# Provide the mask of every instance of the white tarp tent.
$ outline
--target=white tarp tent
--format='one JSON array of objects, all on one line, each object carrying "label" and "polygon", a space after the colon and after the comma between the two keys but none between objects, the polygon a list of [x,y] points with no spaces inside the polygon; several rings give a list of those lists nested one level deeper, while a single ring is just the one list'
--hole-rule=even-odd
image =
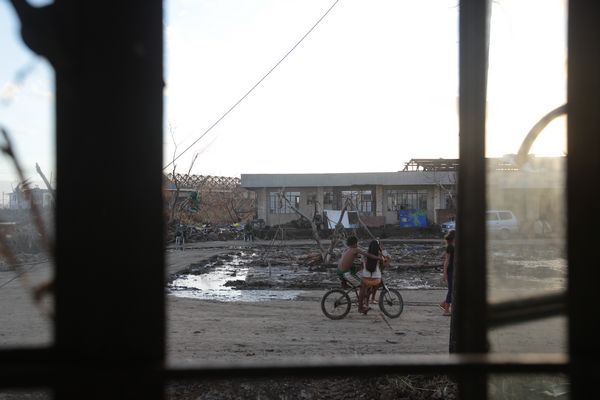
[{"label": "white tarp tent", "polygon": [[[359,228],[359,224],[357,211],[346,211],[340,223],[346,228]],[[328,229],[335,229],[335,226],[340,218],[341,210],[329,210],[325,209],[324,213],[326,220]]]}]

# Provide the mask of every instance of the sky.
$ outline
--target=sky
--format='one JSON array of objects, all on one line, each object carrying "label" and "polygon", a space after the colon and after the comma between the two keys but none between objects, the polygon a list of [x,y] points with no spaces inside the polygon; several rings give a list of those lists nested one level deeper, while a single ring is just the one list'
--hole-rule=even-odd
[{"label": "sky", "polygon": [[[458,0],[252,0],[165,0],[165,27],[164,158],[165,172],[172,172],[174,165],[167,165],[176,157],[176,171],[207,175],[239,176],[244,173],[315,173],[399,171],[411,158],[457,158],[458,152]],[[566,0],[494,0],[492,11],[486,145],[486,156],[495,157],[516,153],[524,136],[540,117],[566,101]],[[27,175],[39,183],[35,163],[50,177],[55,175],[54,142],[54,74],[48,63],[25,48],[18,33],[19,25],[8,0],[0,0],[0,124],[9,131]],[[530,151],[540,157],[565,154],[565,117],[551,122]],[[210,128],[290,51],[335,2],[335,6],[299,45],[263,81],[207,133]],[[17,182],[11,164],[0,158],[0,186],[5,193]],[[197,143],[185,150],[204,134]]]}]

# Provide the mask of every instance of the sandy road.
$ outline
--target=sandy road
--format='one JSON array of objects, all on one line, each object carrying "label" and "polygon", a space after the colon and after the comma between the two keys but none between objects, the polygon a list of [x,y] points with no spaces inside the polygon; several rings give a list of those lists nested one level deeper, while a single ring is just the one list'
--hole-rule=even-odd
[{"label": "sandy road", "polygon": [[[167,296],[168,318],[167,331],[168,361],[174,365],[189,365],[199,362],[224,361],[271,360],[320,356],[329,357],[374,354],[408,354],[413,353],[434,354],[447,353],[450,319],[441,315],[441,310],[436,306],[444,292],[437,290],[414,290],[402,292],[405,302],[405,310],[398,319],[385,318],[376,305],[366,316],[358,313],[354,307],[345,319],[334,321],[326,318],[320,310],[320,299],[326,290],[306,290],[295,300],[275,300],[252,303],[238,302],[222,302]],[[168,251],[167,256],[170,273],[182,270],[186,262],[198,262],[220,252],[218,248],[207,245],[201,245],[182,251]]]},{"label": "sandy road", "polygon": [[[171,365],[189,365],[197,362],[249,360],[275,360],[281,358],[323,356],[327,357],[372,354],[442,354],[447,352],[450,320],[436,306],[443,294],[441,290],[402,290],[406,306],[401,318],[384,320],[376,307],[366,316],[358,314],[354,308],[347,317],[339,321],[328,320],[321,312],[319,302],[324,290],[303,291],[298,300],[283,300],[253,303],[224,303],[167,296],[167,359]],[[15,271],[0,270],[0,347],[49,345],[52,341],[52,324],[33,304],[23,285],[23,277],[15,279]],[[515,352],[557,352],[566,350],[566,326],[564,318],[554,318],[531,323],[507,327],[489,333],[492,351]],[[216,254],[231,251],[231,246],[239,246],[245,243],[204,243],[182,252],[167,251],[167,273],[172,273]],[[27,283],[43,282],[52,274],[49,263],[27,265]]]},{"label": "sandy road", "polygon": [[31,292],[32,288],[41,283],[48,281],[53,273],[48,261],[34,262],[23,264],[17,271],[5,268],[0,269],[0,346],[4,347],[47,346],[52,342],[52,323],[47,313],[51,308],[50,301],[46,301],[41,308],[34,303]]},{"label": "sandy road", "polygon": [[[304,290],[297,300],[284,300],[252,303],[224,303],[213,301],[179,298],[171,295],[167,297],[168,316],[167,337],[169,362],[175,365],[189,365],[197,362],[257,360],[275,360],[292,357],[302,358],[316,356],[330,357],[375,354],[445,354],[448,350],[450,319],[443,316],[437,305],[446,293],[440,290],[402,290],[405,306],[403,314],[397,319],[390,319],[383,316],[376,306],[365,316],[358,313],[354,307],[346,318],[336,321],[328,320],[320,311],[320,299],[325,290]],[[559,317],[491,330],[488,335],[491,351],[504,352],[560,352],[566,350],[566,319]],[[168,252],[170,271],[174,273],[174,265],[182,266],[182,259],[198,261],[215,253],[198,248],[179,252]]]},{"label": "sandy road", "polygon": [[256,303],[224,303],[186,299],[168,296],[169,319],[168,328],[169,361],[176,365],[210,361],[273,360],[292,357],[299,358],[318,356],[328,357],[374,354],[447,353],[450,319],[442,316],[440,310],[427,299],[439,296],[439,291],[403,291],[406,304],[403,314],[397,319],[385,318],[376,305],[366,316],[358,313],[355,308],[342,320],[331,321],[323,315],[320,309],[320,299],[324,291],[304,291],[298,300],[272,301]]}]

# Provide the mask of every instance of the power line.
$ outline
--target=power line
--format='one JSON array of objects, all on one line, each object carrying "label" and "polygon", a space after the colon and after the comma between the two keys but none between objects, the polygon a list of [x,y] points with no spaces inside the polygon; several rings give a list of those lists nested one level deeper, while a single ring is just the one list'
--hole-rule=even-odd
[{"label": "power line", "polygon": [[292,53],[300,44],[319,24],[329,13],[336,5],[341,0],[335,0],[333,4],[329,8],[316,22],[301,38],[272,68],[264,75],[237,101],[215,122],[207,129],[202,133],[200,137],[196,140],[178,155],[168,164],[162,169],[164,170],[174,163],[178,159],[191,148],[207,134],[236,107],[257,87]]}]

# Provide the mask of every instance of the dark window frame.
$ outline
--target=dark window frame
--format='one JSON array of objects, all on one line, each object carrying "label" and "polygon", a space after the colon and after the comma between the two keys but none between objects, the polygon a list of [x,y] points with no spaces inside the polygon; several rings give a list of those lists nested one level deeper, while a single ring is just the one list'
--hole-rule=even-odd
[{"label": "dark window frame", "polygon": [[[279,192],[269,192],[269,214],[294,214],[295,212],[287,202],[279,197]],[[297,191],[287,191],[283,193],[284,197],[297,209],[300,209],[300,204],[301,192]]]},{"label": "dark window frame", "polygon": [[324,208],[328,208],[328,206],[333,208],[336,203],[334,191],[330,190],[326,191],[324,191],[323,200],[323,206]]},{"label": "dark window frame", "polygon": [[351,202],[351,207],[352,209],[356,208],[356,210],[365,215],[374,215],[375,213],[374,190],[370,189],[362,189],[358,190],[340,190],[339,192],[340,204],[338,209],[341,209],[345,203],[348,198]]},{"label": "dark window frame", "polygon": [[[428,210],[428,200],[429,194],[427,190],[413,190],[391,189],[385,189],[386,206],[387,212],[397,211],[404,209],[424,210]],[[425,207],[421,207],[424,203]],[[418,205],[414,207],[410,205]]]},{"label": "dark window frame", "polygon": [[[571,381],[571,399],[584,399],[595,390],[600,347],[594,302],[589,301],[598,290],[600,276],[593,262],[599,237],[590,212],[598,209],[594,197],[589,195],[590,182],[599,182],[600,162],[594,151],[600,147],[598,105],[600,57],[596,39],[600,34],[600,13],[594,1],[570,0],[568,14],[568,81],[567,246],[569,269],[568,294],[495,305],[486,304],[485,268],[469,268],[485,265],[485,170],[484,154],[485,102],[489,5],[487,0],[462,0],[460,4],[460,154],[457,256],[461,268],[457,268],[456,312],[452,320],[457,336],[450,339],[456,353],[437,357],[412,356],[311,364],[299,361],[281,365],[256,364],[249,366],[180,369],[165,367],[164,260],[161,187],[162,181],[162,2],[155,0],[109,4],[88,1],[62,0],[33,11],[24,1],[12,0],[23,23],[22,32],[27,44],[36,52],[47,57],[57,70],[57,179],[58,183],[55,299],[56,303],[55,343],[48,348],[4,349],[0,351],[0,388],[52,387],[56,399],[113,398],[117,394],[124,398],[162,399],[166,380],[182,378],[204,379],[248,377],[305,376],[321,377],[392,373],[447,373],[458,377],[461,399],[486,399],[487,373],[567,373]],[[561,314],[566,311],[569,322],[569,354],[487,354],[486,332],[489,327]],[[127,243],[111,243],[111,251],[124,259],[98,253],[98,245],[106,244],[116,221],[126,216],[131,223]],[[76,216],[80,210],[92,207],[99,209],[92,237],[79,234]],[[134,185],[122,187],[114,178],[125,170],[137,178]],[[108,292],[105,285],[115,280],[128,290],[122,293]],[[100,256],[82,266],[81,259],[91,252]],[[108,131],[102,122],[108,115],[115,123]],[[118,268],[118,275],[104,268],[107,262]],[[131,205],[138,205],[135,221],[131,222]],[[68,182],[93,182],[91,185],[72,185]],[[102,162],[103,154],[111,154],[110,162]],[[139,208],[139,197],[145,198],[144,206]],[[122,89],[118,95],[112,92],[114,86]],[[87,270],[82,283],[81,267]],[[48,24],[35,24],[43,18]]]}]

